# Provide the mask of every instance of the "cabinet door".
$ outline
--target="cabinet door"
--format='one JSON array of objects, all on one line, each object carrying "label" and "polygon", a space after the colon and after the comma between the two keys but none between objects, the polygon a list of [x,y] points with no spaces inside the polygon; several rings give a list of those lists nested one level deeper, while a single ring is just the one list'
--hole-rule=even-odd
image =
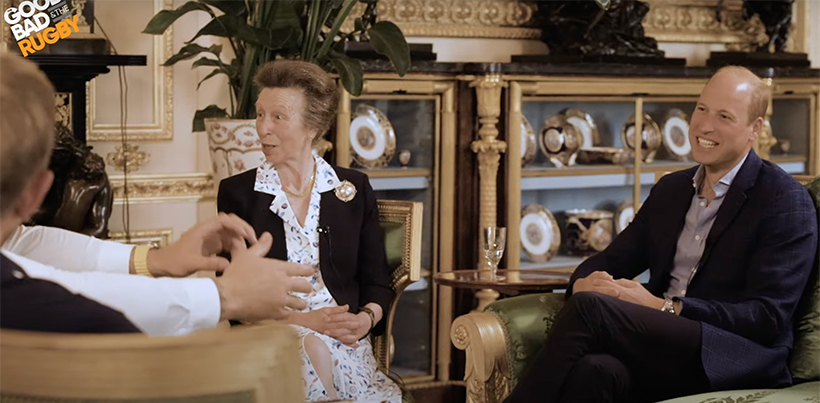
[{"label": "cabinet door", "polygon": [[[667,173],[697,166],[691,155],[689,124],[698,99],[695,95],[651,95],[639,97],[598,95],[564,96],[524,92],[522,88],[538,89],[542,87],[517,85],[513,83],[509,94],[508,155],[508,223],[516,232],[509,232],[509,268],[534,269],[550,269],[570,272],[587,257],[603,249],[629,222],[634,213],[635,198],[642,204],[657,179]],[[809,173],[813,146],[811,131],[814,124],[813,112],[816,107],[813,94],[782,94],[774,96],[771,129],[778,141],[771,149],[770,159],[790,174]],[[635,162],[635,114],[642,115],[641,164]],[[553,238],[559,238],[561,242],[548,244]]]},{"label": "cabinet door", "polygon": [[813,145],[811,130],[816,118],[813,112],[816,108],[814,95],[775,95],[772,104],[772,115],[770,119],[772,134],[777,141],[770,150],[770,160],[777,163],[783,169],[792,174],[810,174],[811,149]]},{"label": "cabinet door", "polygon": [[[591,97],[542,96],[536,95],[522,95],[519,101],[510,98],[511,114],[508,141],[510,145],[508,168],[519,158],[522,166],[517,177],[509,177],[507,182],[519,188],[509,194],[508,231],[510,254],[508,266],[524,269],[545,269],[570,272],[587,257],[604,249],[629,220],[623,220],[632,210],[635,175],[634,159],[630,148],[624,146],[624,133],[630,133],[634,139],[635,97]],[[644,125],[645,139],[652,147],[643,149],[644,157],[656,157],[659,141],[657,131],[648,120]],[[649,165],[646,161],[640,173],[640,202],[646,197],[654,179],[654,173],[645,168]],[[517,96],[513,90],[510,97]],[[520,116],[513,116],[519,110]]]},{"label": "cabinet door", "polygon": [[[349,115],[340,114],[336,142],[336,147],[348,147],[349,156],[346,161],[338,160],[339,165],[346,165],[366,173],[378,199],[410,200],[423,202],[424,207],[423,224],[422,267],[421,280],[407,287],[399,299],[392,333],[395,349],[390,369],[408,383],[435,379],[438,347],[442,341],[438,340],[440,295],[432,280],[432,274],[440,269],[441,262],[452,262],[452,224],[442,223],[438,217],[452,217],[452,202],[442,196],[442,184],[452,188],[452,169],[442,168],[453,164],[454,149],[442,146],[443,132],[452,136],[455,129],[452,116],[443,117],[445,110],[452,111],[452,85],[414,85],[415,91],[402,91],[403,83],[371,80],[365,88],[381,88],[381,93],[366,93],[359,97],[343,96],[343,102],[349,102]],[[343,152],[336,157],[345,157]]]}]

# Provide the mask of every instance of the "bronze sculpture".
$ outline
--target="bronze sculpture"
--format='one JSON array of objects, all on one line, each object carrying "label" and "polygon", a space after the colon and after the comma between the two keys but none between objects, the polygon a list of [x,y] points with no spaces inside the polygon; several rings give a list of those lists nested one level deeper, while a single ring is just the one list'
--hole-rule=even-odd
[{"label": "bronze sculpture", "polygon": [[[755,15],[758,15],[765,28],[768,37],[768,41],[756,47],[758,52],[769,52],[773,44],[774,46],[774,52],[779,53],[784,52],[788,38],[791,23],[792,11],[794,0],[770,0],[766,1],[756,0],[743,0],[742,17],[746,22]],[[721,23],[721,11],[724,0],[720,0],[716,7],[716,20]]]},{"label": "bronze sculpture", "polygon": [[91,152],[91,148],[77,141],[67,127],[58,125],[56,129],[57,139],[49,166],[55,176],[54,181],[39,211],[32,220],[32,224],[58,227],[100,238],[108,238],[108,221],[110,217],[113,203],[113,195],[102,158]]},{"label": "bronze sculpture", "polygon": [[656,40],[650,37],[646,37],[642,24],[643,19],[649,10],[649,6],[642,1],[630,0],[610,0],[607,10],[598,1],[573,1],[538,1],[538,16],[539,26],[542,30],[542,39],[549,47],[551,55],[592,55],[599,56],[610,55],[659,58],[664,57],[664,52],[658,49]]}]

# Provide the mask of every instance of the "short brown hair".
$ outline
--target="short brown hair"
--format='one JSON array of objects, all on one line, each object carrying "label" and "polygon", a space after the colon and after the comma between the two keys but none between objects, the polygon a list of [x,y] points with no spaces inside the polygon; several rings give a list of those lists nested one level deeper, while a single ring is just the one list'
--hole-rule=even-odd
[{"label": "short brown hair", "polygon": [[732,73],[749,78],[749,82],[752,86],[748,109],[748,123],[751,124],[759,117],[764,119],[768,108],[769,100],[769,89],[762,79],[747,68],[740,66],[729,65],[721,68],[711,77],[713,77],[721,73]]},{"label": "short brown hair", "polygon": [[0,56],[0,213],[5,213],[14,205],[33,176],[46,168],[55,142],[55,93],[53,85],[36,64],[16,55],[3,52]]},{"label": "short brown hair", "polygon": [[331,77],[320,67],[312,63],[294,60],[275,60],[262,65],[257,72],[254,80],[259,92],[266,88],[290,88],[301,89],[305,96],[305,109],[302,114],[303,121],[307,126],[317,130],[318,134],[313,140],[314,145],[318,144],[321,138],[328,132],[336,117],[339,100],[339,95],[335,80]]}]

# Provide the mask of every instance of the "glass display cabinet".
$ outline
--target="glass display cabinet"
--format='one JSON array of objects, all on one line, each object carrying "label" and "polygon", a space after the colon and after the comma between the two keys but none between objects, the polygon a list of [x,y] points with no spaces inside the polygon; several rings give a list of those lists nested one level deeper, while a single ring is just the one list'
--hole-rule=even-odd
[{"label": "glass display cabinet", "polygon": [[430,278],[434,272],[451,270],[453,245],[454,165],[455,144],[454,85],[451,77],[409,74],[399,79],[395,74],[366,73],[362,96],[353,97],[343,89],[333,145],[337,165],[360,170],[368,175],[377,198],[419,201],[424,203],[422,259],[422,279],[408,287],[399,299],[393,331],[394,349],[391,370],[409,384],[436,380],[437,365],[444,365],[441,374],[446,374],[450,356],[449,325],[452,319],[450,290],[437,287]]},{"label": "glass display cabinet", "polygon": [[[506,142],[506,223],[508,230],[507,269],[548,269],[570,273],[587,257],[604,249],[621,230],[626,227],[658,178],[666,173],[695,166],[688,137],[689,120],[697,102],[698,96],[710,73],[705,69],[691,69],[689,77],[572,77],[526,76],[508,77]],[[816,123],[818,87],[816,78],[764,79],[771,91],[770,109],[767,118],[771,128],[755,142],[755,150],[791,174],[816,174],[817,127]],[[635,132],[642,132],[640,150],[635,150]]]}]

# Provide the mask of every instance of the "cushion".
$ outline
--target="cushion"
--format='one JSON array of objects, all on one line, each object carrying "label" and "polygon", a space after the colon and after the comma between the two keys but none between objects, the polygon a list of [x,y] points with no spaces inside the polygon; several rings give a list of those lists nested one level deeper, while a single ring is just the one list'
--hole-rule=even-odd
[{"label": "cushion", "polygon": [[489,305],[485,311],[498,317],[505,329],[507,356],[511,371],[512,378],[510,387],[514,387],[529,362],[533,359],[543,346],[557,314],[564,305],[565,295],[560,293],[548,293],[546,294],[534,294],[499,300]]},{"label": "cushion", "polygon": [[254,391],[244,391],[238,392],[222,394],[206,395],[191,397],[161,398],[129,399],[89,399],[67,398],[50,398],[13,395],[0,394],[0,403],[108,403],[106,402],[115,403],[255,403]]},{"label": "cushion", "polygon": [[384,233],[384,237],[388,266],[391,271],[391,273],[401,266],[402,262],[402,257],[404,245],[404,225],[400,223],[388,222],[380,222],[380,225]]},{"label": "cushion", "polygon": [[815,403],[820,402],[820,382],[809,382],[782,389],[769,389],[743,390],[712,392],[667,400],[660,403],[772,403]]},{"label": "cushion", "polygon": [[[789,367],[794,378],[804,380],[820,380],[820,285],[818,273],[818,267],[820,267],[820,253],[818,253],[818,261],[815,266],[795,315],[795,341],[789,361]],[[820,178],[809,182],[806,186],[819,211],[820,209]]]}]

